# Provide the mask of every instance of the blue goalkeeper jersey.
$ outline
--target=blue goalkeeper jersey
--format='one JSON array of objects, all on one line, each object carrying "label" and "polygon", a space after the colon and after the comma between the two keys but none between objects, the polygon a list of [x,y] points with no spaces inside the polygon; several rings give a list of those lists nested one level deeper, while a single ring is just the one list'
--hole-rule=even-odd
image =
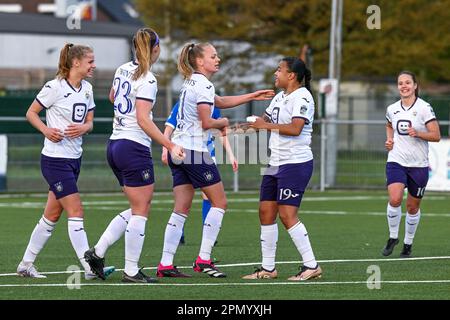
[{"label": "blue goalkeeper jersey", "polygon": [[[166,126],[169,126],[175,129],[177,124],[177,118],[179,107],[179,102],[177,102],[173,107],[171,113],[167,119],[165,123]],[[211,157],[215,157],[215,148],[213,136],[209,133],[208,139],[207,142],[207,147]],[[214,107],[213,112],[211,117],[214,119],[217,119],[221,117],[221,113],[219,108]]]}]

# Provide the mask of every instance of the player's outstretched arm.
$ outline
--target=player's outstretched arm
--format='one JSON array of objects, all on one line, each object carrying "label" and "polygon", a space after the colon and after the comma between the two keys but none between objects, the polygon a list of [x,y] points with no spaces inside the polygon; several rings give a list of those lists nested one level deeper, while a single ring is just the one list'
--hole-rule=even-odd
[{"label": "player's outstretched arm", "polygon": [[215,106],[222,109],[231,108],[248,102],[253,100],[258,101],[264,100],[268,100],[272,99],[275,94],[274,90],[259,90],[254,92],[246,94],[234,96],[215,96]]}]

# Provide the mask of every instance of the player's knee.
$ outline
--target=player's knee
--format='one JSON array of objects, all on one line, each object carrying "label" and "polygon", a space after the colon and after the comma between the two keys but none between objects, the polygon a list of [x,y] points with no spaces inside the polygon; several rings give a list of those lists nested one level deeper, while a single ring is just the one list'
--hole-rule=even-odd
[{"label": "player's knee", "polygon": [[211,200],[211,207],[222,208],[220,209],[226,210],[227,208],[227,200],[225,197],[224,199],[220,199],[216,200],[213,202]]},{"label": "player's knee", "polygon": [[418,210],[419,212],[419,207],[417,205],[411,204],[407,204],[407,210],[408,214],[413,215],[417,214]]},{"label": "player's knee", "polygon": [[73,208],[69,210],[68,211],[68,216],[71,217],[76,217],[83,218],[84,216],[84,212],[82,206],[78,206]]},{"label": "player's knee", "polygon": [[62,211],[55,211],[53,212],[46,212],[44,215],[44,217],[50,221],[55,223],[58,222],[62,214]]},{"label": "player's knee", "polygon": [[403,198],[402,196],[393,196],[395,197],[390,197],[389,202],[389,204],[393,207],[397,207],[401,206],[401,205]]}]

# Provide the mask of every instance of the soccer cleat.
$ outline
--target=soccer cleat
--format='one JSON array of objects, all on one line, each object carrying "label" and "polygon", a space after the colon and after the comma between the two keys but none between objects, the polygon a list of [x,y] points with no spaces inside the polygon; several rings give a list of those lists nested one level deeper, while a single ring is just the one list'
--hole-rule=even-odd
[{"label": "soccer cleat", "polygon": [[310,280],[316,278],[320,278],[322,274],[322,270],[318,264],[315,268],[305,267],[307,266],[302,266],[300,272],[294,276],[291,277],[286,280],[293,281],[303,281]]},{"label": "soccer cleat", "polygon": [[184,278],[189,278],[193,276],[186,274],[185,274],[179,271],[176,267],[176,266],[171,265],[169,266],[164,266],[161,264],[159,264],[156,273],[157,277],[165,277]]},{"label": "soccer cleat", "polygon": [[389,238],[385,247],[382,252],[383,257],[384,256],[388,256],[391,255],[393,251],[395,246],[399,243],[399,240],[397,239]]},{"label": "soccer cleat", "polygon": [[[115,267],[113,266],[107,266],[109,267],[105,267],[103,270],[106,279],[106,277],[107,277],[115,271]],[[94,280],[99,278],[95,273],[91,272],[85,272],[85,280]]]},{"label": "soccer cleat", "polygon": [[404,244],[403,248],[400,254],[400,257],[403,258],[409,258],[411,257],[412,245],[413,244],[407,245],[409,244]]},{"label": "soccer cleat", "polygon": [[122,282],[129,283],[156,283],[158,282],[157,279],[147,276],[141,271],[143,270],[139,270],[137,274],[133,276],[130,276],[124,272],[123,273]]},{"label": "soccer cleat", "polygon": [[47,278],[46,276],[38,272],[38,271],[35,266],[31,263],[25,263],[22,261],[21,261],[17,268],[17,273],[18,275],[23,277],[38,278]]},{"label": "soccer cleat", "polygon": [[89,265],[93,273],[97,275],[100,279],[105,280],[106,278],[104,272],[104,260],[106,259],[98,257],[95,252],[95,248],[93,247],[85,252],[84,255],[85,260]]},{"label": "soccer cleat", "polygon": [[254,273],[247,275],[242,277],[242,279],[253,279],[251,280],[258,279],[273,279],[277,278],[277,271],[278,270],[274,269],[271,271],[269,271],[261,267],[255,270]]},{"label": "soccer cleat", "polygon": [[199,257],[197,257],[197,258],[193,265],[193,268],[195,272],[200,272],[208,274],[210,277],[217,278],[225,278],[227,274],[225,274],[218,269],[211,260],[203,260]]}]

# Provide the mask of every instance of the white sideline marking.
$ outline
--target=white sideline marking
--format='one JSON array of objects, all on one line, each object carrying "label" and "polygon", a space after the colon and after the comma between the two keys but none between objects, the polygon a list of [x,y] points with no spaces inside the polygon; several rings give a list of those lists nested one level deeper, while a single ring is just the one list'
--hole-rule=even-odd
[{"label": "white sideline marking", "polygon": [[[87,211],[92,209],[115,212],[121,211],[128,206],[128,201],[86,201],[82,204]],[[299,214],[311,214],[334,215],[349,215],[368,216],[386,216],[386,212],[357,212],[341,211],[319,210],[304,210],[300,209]],[[0,203],[0,207],[22,209],[44,209],[46,203],[42,202],[24,202],[22,203]],[[428,217],[450,217],[450,213],[442,213],[422,212],[423,216]],[[234,212],[257,213],[259,209],[227,209],[227,212]],[[168,201],[162,200],[153,200],[151,204],[173,204],[172,200]],[[169,212],[167,208],[162,208],[152,207],[150,211],[164,211]],[[203,200],[193,200],[193,203],[201,203]],[[116,206],[107,206],[110,205],[118,205],[122,204],[125,205],[120,207]]]},{"label": "white sideline marking", "polygon": [[[318,263],[341,263],[364,262],[382,262],[403,261],[401,262],[424,260],[435,260],[450,259],[450,256],[436,256],[432,257],[422,257],[400,258],[390,258],[368,259],[345,259],[323,260],[317,260]],[[216,266],[221,268],[226,267],[255,266],[259,266],[262,262],[253,262],[251,263],[222,264],[217,264]],[[39,273],[47,275],[54,274],[72,274],[76,272],[70,271],[53,271],[51,272],[41,272]],[[277,264],[298,264],[302,263],[302,261],[278,261]],[[13,276],[17,276],[17,273],[5,273],[0,275],[0,277]],[[189,269],[193,267],[190,265],[188,266],[178,266],[177,269]],[[142,270],[156,270],[156,267],[147,267]],[[123,269],[115,269],[115,271],[123,271]],[[84,273],[84,271],[79,271],[79,273]]]},{"label": "white sideline marking", "polygon": [[[294,282],[296,281],[284,282],[253,282],[225,283],[227,282],[219,283],[168,283],[164,284],[162,283],[144,284],[134,283],[80,283],[75,286],[115,286],[119,287],[128,286],[146,286],[151,287],[153,286],[178,287],[212,286],[256,286],[299,285],[345,285],[349,284],[351,285],[360,284],[367,285],[367,280],[363,281],[324,281],[316,280],[311,282],[302,281]],[[427,284],[431,283],[438,284],[445,284],[450,283],[450,280],[445,279],[443,280],[403,280],[381,281],[371,282],[371,284]],[[70,287],[75,285],[69,285],[66,283],[58,283],[54,284],[8,284],[0,285],[0,287]]]},{"label": "white sideline marking", "polygon": [[[121,211],[128,206],[128,202],[124,200],[119,200],[115,201],[84,201],[83,205],[86,210],[101,210],[115,212]],[[336,215],[345,215],[368,216],[386,216],[386,212],[359,212],[343,211],[321,210],[304,210],[300,209],[298,214],[313,214]],[[44,209],[45,206],[45,202],[26,202],[4,203],[0,203],[0,208],[33,209]],[[444,213],[424,212],[423,215],[427,217],[443,217],[448,218],[450,217],[450,213]],[[227,209],[227,212],[253,213],[257,213],[259,209]],[[174,200],[153,200],[151,204],[172,204]],[[158,208],[154,207],[149,211],[161,211],[168,212],[166,208]],[[193,200],[193,203],[200,203],[204,200]],[[121,204],[125,206],[117,207],[112,205],[120,205]],[[233,201],[236,202],[245,202],[243,201]]]}]

